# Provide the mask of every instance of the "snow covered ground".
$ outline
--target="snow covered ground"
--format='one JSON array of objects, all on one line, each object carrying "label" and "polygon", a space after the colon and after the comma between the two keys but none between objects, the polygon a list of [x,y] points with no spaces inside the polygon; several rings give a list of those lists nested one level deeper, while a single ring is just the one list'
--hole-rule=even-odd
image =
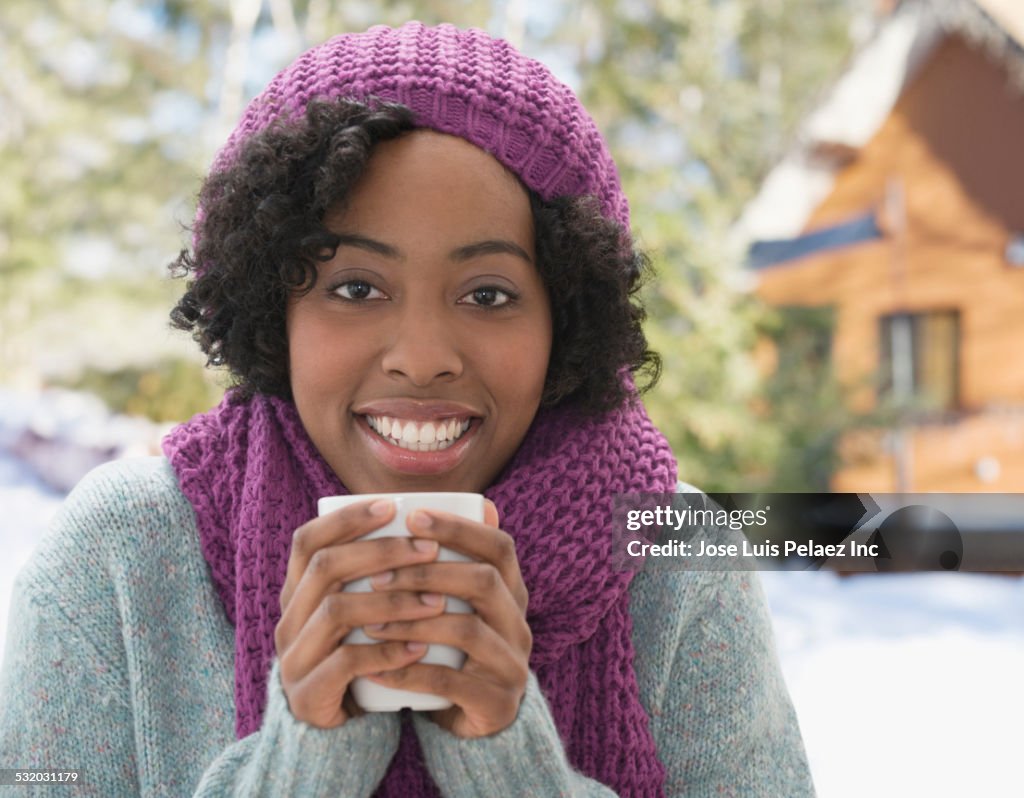
[{"label": "snow covered ground", "polygon": [[762,573],[773,616],[782,665],[797,710],[819,795],[823,798],[869,797],[921,798],[1024,796],[1024,772],[1019,759],[1024,729],[1024,580],[1008,576],[969,574],[862,575],[842,579],[831,573]]},{"label": "snow covered ground", "polygon": [[[831,573],[774,572],[761,574],[771,607],[783,669],[798,713],[819,795],[823,798],[999,797],[1024,795],[1024,770],[1018,761],[1024,733],[1024,580],[1010,577],[962,574],[866,575],[842,579]],[[5,556],[0,559],[0,657],[3,650],[12,583],[62,498],[60,492],[46,486],[21,459],[13,455],[0,434],[0,536]]]}]

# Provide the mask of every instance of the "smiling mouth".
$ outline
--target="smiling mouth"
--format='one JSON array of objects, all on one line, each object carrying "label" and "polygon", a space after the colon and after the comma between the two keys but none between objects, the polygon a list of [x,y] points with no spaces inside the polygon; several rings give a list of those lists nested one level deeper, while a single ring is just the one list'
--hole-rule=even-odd
[{"label": "smiling mouth", "polygon": [[414,452],[433,452],[445,450],[459,440],[469,429],[472,423],[472,417],[442,419],[421,421],[384,416],[364,415],[367,425],[381,438],[392,445]]}]

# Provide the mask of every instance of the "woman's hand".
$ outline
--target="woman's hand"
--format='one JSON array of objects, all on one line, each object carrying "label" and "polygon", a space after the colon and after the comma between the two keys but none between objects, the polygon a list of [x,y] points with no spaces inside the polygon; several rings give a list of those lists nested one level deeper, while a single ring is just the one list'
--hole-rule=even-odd
[{"label": "woman's hand", "polygon": [[482,525],[449,513],[421,510],[411,514],[406,525],[417,539],[432,541],[470,556],[476,562],[422,563],[385,571],[370,579],[375,591],[382,595],[425,591],[462,598],[474,607],[475,614],[447,613],[435,617],[391,622],[366,628],[365,633],[379,640],[451,645],[467,653],[467,658],[462,670],[419,663],[404,665],[370,677],[373,681],[386,686],[440,695],[451,700],[454,707],[431,713],[432,720],[459,737],[481,737],[498,732],[514,722],[526,687],[532,638],[525,616],[528,594],[521,575],[512,537],[498,528],[497,509],[488,500]]},{"label": "woman's hand", "polygon": [[423,590],[358,593],[341,593],[344,584],[389,569],[400,569],[435,560],[439,544],[430,540],[394,537],[365,541],[355,540],[388,523],[394,517],[394,503],[385,499],[353,505],[312,520],[298,529],[293,538],[285,582],[280,598],[282,614],[274,634],[283,688],[293,717],[319,728],[337,727],[359,711],[347,690],[354,677],[384,672],[410,665],[422,656],[427,646],[418,643],[390,642],[380,645],[341,645],[341,641],[354,628],[370,624],[405,622],[437,616],[443,611],[442,597]]}]

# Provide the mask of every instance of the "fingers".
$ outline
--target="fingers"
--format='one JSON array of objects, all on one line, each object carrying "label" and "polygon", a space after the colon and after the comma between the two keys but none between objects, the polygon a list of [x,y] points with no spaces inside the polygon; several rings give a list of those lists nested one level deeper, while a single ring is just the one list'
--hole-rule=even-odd
[{"label": "fingers", "polygon": [[525,682],[527,675],[526,655],[520,650],[519,654],[476,614],[449,613],[420,620],[398,621],[366,628],[365,633],[376,640],[416,642],[447,645],[465,652],[469,659],[466,670],[485,676],[489,681],[509,685]]},{"label": "fingers", "polygon": [[493,501],[489,499],[485,499],[484,506],[484,524],[490,526],[497,528],[499,525],[499,516],[497,508]]},{"label": "fingers", "polygon": [[513,538],[498,527],[497,511],[492,502],[487,501],[485,505],[485,523],[481,524],[453,514],[432,510],[419,510],[409,514],[406,525],[415,536],[437,541],[442,546],[464,553],[474,560],[494,565],[521,611],[525,612],[528,601],[528,592],[523,582]]},{"label": "fingers", "polygon": [[417,663],[368,676],[374,682],[390,687],[432,694],[445,697],[461,710],[457,714],[457,718],[450,730],[460,737],[477,737],[492,734],[505,728],[515,719],[525,687],[525,678],[521,686],[501,685],[482,680],[462,671],[457,671],[445,666]]},{"label": "fingers", "polygon": [[461,598],[470,604],[486,624],[494,628],[496,632],[514,646],[528,650],[532,642],[528,639],[529,632],[522,609],[514,600],[496,568],[488,563],[455,563],[434,562],[408,566],[374,575],[369,582],[375,592],[403,591],[421,593],[433,593]]},{"label": "fingers", "polygon": [[282,684],[293,716],[320,728],[331,728],[342,724],[348,717],[342,706],[351,678],[384,672],[407,666],[422,657],[427,648],[421,644],[408,644],[400,641],[372,645],[348,645],[339,647],[307,674],[297,677],[281,662],[280,669]]},{"label": "fingers", "polygon": [[[532,638],[524,617],[528,595],[521,575],[512,538],[499,528],[498,512],[492,502],[485,502],[483,524],[438,511],[414,512],[407,523],[414,537],[358,540],[393,520],[396,506],[389,500],[365,501],[312,520],[295,532],[281,599],[282,614],[274,634],[282,681],[294,717],[325,728],[343,724],[353,711],[345,706],[349,684],[358,676],[409,681],[409,689],[446,696],[460,709],[448,714],[472,736],[503,728],[514,719],[526,683]],[[418,663],[429,642],[457,647],[469,655],[461,672]],[[373,645],[342,644],[346,636],[358,626],[383,642]],[[473,606],[477,614],[445,613],[445,596],[461,597]],[[436,563],[440,545],[466,554],[474,562]],[[372,592],[338,592],[342,585],[371,576]]]},{"label": "fingers", "polygon": [[462,737],[479,737],[500,731],[514,721],[527,683],[532,637],[525,615],[529,595],[522,579],[513,539],[499,528],[499,516],[492,502],[485,502],[483,524],[431,509],[411,513],[406,522],[413,535],[467,555],[473,562],[430,562],[414,564],[377,573],[369,580],[374,592],[402,592],[433,593],[467,600],[476,613],[447,613],[432,617],[364,626],[367,635],[390,643],[400,641],[448,645],[466,652],[468,658],[461,670],[418,662],[367,677],[381,685],[446,697],[454,706],[430,716],[444,728]]},{"label": "fingers", "polygon": [[354,628],[370,624],[384,624],[400,621],[426,618],[443,613],[443,602],[440,596],[431,597],[401,592],[375,594],[357,593],[336,593],[326,596],[313,614],[279,656],[282,666],[286,664],[292,674],[300,676],[313,670],[320,661],[325,659]]},{"label": "fingers", "polygon": [[395,515],[395,506],[392,501],[382,499],[361,502],[314,519],[300,527],[293,535],[285,584],[281,594],[282,609],[287,605],[310,560],[317,552],[326,547],[354,540],[388,523]]},{"label": "fingers", "polygon": [[[277,629],[277,649],[280,654],[329,594],[346,583],[377,573],[382,569],[397,568],[412,564],[433,561],[437,555],[437,542],[419,539],[390,537],[337,545],[329,545],[313,553],[305,570],[287,602],[282,598],[282,614]],[[363,622],[351,624],[358,627]]]}]

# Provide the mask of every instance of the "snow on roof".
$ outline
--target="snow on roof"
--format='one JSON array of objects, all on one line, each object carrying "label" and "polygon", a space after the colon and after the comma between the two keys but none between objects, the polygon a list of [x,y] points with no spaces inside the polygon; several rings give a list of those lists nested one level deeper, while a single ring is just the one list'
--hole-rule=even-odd
[{"label": "snow on roof", "polygon": [[1018,44],[1024,45],[1024,5],[1018,0],[975,0],[980,7],[996,22],[1001,26],[1004,31],[1012,36]]},{"label": "snow on roof", "polygon": [[893,14],[881,22],[871,38],[853,58],[849,67],[827,94],[823,103],[805,119],[797,134],[794,146],[768,174],[755,198],[748,203],[732,230],[732,245],[741,253],[754,241],[792,238],[802,233],[813,211],[827,196],[844,161],[837,153],[856,151],[865,145],[883,124],[903,90],[948,31],[956,31],[1004,65],[1013,84],[1024,90],[1024,2],[1020,0],[908,0]]},{"label": "snow on roof", "polygon": [[934,17],[921,6],[915,3],[906,5],[881,25],[874,35],[856,55],[847,71],[841,76],[820,106],[805,120],[798,133],[795,146],[767,176],[758,194],[746,207],[733,230],[738,245],[744,249],[753,241],[796,237],[803,230],[810,215],[831,190],[838,165],[835,159],[821,153],[821,144],[858,149],[879,129],[915,70],[941,38],[941,29]]}]

